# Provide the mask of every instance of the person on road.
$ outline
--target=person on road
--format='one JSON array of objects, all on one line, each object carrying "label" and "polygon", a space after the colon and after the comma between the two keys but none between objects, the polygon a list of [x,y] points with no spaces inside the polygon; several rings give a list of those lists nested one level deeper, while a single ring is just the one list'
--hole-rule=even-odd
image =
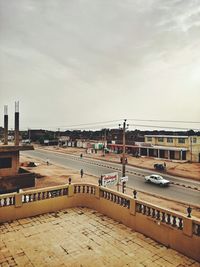
[{"label": "person on road", "polygon": [[46,159],[46,164],[49,165],[49,159]]},{"label": "person on road", "polygon": [[80,171],[81,179],[83,176],[83,169],[81,169]]}]

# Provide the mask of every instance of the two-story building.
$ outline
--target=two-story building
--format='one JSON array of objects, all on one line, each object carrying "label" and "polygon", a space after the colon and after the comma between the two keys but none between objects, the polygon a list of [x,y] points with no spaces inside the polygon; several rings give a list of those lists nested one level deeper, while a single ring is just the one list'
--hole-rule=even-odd
[{"label": "two-story building", "polygon": [[141,144],[139,149],[139,153],[141,156],[145,156],[165,159],[174,160],[188,161],[195,162],[200,162],[200,136],[184,136],[164,135],[145,135],[145,142]]}]

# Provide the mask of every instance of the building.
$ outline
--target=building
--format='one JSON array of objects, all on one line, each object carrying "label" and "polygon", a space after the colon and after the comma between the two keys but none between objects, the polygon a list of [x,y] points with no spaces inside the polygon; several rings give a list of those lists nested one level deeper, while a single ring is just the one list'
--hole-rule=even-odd
[{"label": "building", "polygon": [[145,142],[140,144],[139,151],[140,156],[145,156],[159,158],[163,159],[176,160],[196,162],[200,162],[200,136],[184,136],[164,135],[145,135]]},{"label": "building", "polygon": [[4,116],[4,143],[0,147],[0,194],[12,192],[19,191],[19,189],[24,188],[35,186],[35,175],[19,167],[19,161],[20,151],[28,150],[32,150],[34,149],[32,145],[19,145],[19,113],[16,109],[15,116],[15,143],[11,145],[8,144],[8,119],[7,110]]}]

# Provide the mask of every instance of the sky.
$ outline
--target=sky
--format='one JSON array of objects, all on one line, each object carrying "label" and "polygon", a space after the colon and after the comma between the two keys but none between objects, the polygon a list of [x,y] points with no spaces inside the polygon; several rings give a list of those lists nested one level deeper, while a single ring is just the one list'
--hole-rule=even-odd
[{"label": "sky", "polygon": [[[0,0],[0,125],[3,125],[3,113],[4,105],[8,105],[9,115],[9,128],[14,127],[13,117],[15,100],[20,102],[20,128],[55,128],[68,129],[73,125],[109,121],[113,122],[106,125],[111,127],[118,126],[117,120],[121,121],[125,118],[136,127],[140,122],[134,119],[149,120],[200,121],[200,0],[77,0]],[[200,129],[200,123],[192,124],[180,123],[176,126]],[[165,122],[161,125],[174,126],[174,124]]]}]

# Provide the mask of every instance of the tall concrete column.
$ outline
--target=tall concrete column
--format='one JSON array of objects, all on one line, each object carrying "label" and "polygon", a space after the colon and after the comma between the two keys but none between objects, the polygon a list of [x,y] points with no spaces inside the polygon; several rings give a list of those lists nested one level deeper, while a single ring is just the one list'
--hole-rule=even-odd
[{"label": "tall concrete column", "polygon": [[16,146],[19,145],[19,101],[16,101],[15,104],[15,144]]},{"label": "tall concrete column", "polygon": [[8,143],[8,106],[5,105],[4,108],[4,145],[7,145]]},{"label": "tall concrete column", "polygon": [[168,159],[170,159],[170,150],[168,150]]},{"label": "tall concrete column", "polygon": [[149,148],[147,148],[147,155],[149,158]]},{"label": "tall concrete column", "polygon": [[139,147],[139,154],[141,157],[141,147]]},{"label": "tall concrete column", "polygon": [[158,148],[158,158],[160,158],[160,150]]}]

